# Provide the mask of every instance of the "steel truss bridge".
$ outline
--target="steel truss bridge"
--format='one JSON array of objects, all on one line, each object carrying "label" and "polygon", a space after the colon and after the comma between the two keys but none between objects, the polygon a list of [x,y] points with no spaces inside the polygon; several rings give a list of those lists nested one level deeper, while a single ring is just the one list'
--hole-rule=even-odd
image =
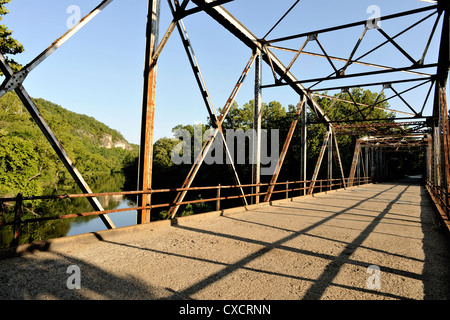
[{"label": "steel truss bridge", "polygon": [[[160,30],[161,0],[148,0],[148,10],[139,167],[139,185],[137,191],[114,193],[138,195],[138,206],[129,210],[138,210],[137,224],[149,223],[151,208],[168,207],[170,219],[175,217],[180,205],[196,202],[184,200],[188,192],[198,190],[216,190],[216,197],[196,201],[215,201],[220,210],[220,202],[233,198],[240,198],[244,205],[270,201],[273,193],[296,192],[303,194],[340,187],[344,188],[381,179],[385,173],[384,167],[387,152],[426,150],[426,186],[444,220],[448,221],[450,209],[450,173],[449,128],[446,92],[449,67],[449,2],[444,0],[429,1],[420,8],[379,17],[383,25],[371,20],[354,21],[321,29],[271,38],[271,34],[294,9],[301,8],[301,0],[292,0],[289,8],[261,39],[226,9],[233,0],[167,0],[173,18],[167,30]],[[204,144],[202,150],[181,186],[170,190],[153,190],[152,183],[155,103],[158,61],[174,31],[179,35],[208,114],[214,127],[214,134]],[[17,239],[20,224],[28,222],[98,214],[108,229],[116,228],[107,214],[115,210],[104,210],[96,197],[106,194],[94,193],[81,175],[27,92],[23,82],[28,75],[54,52],[114,1],[105,0],[28,64],[21,71],[14,73],[1,54],[0,67],[5,77],[0,89],[0,96],[13,90],[19,97],[84,194],[58,196],[53,198],[87,197],[93,208],[92,212],[81,214],[67,214],[56,217],[22,220],[21,215],[22,201],[53,197],[15,197],[1,201],[16,201],[16,219],[11,222],[2,222],[2,225],[14,225]],[[249,59],[219,114],[214,107],[184,21],[203,12],[237,38],[248,51]],[[269,183],[261,184],[261,108],[264,89],[290,87],[299,97],[298,103],[274,173]],[[256,133],[253,151],[256,156],[256,163],[252,165],[252,182],[246,184],[241,181],[232,159],[222,126],[250,70],[255,71],[254,96],[254,128]],[[236,183],[232,186],[191,187],[214,141],[218,137],[222,139],[225,152],[230,161],[229,170]],[[314,112],[327,130],[313,174],[309,178],[306,173],[308,112]],[[295,130],[302,130],[301,176],[290,182],[277,181],[290,147]],[[350,29],[359,29],[360,35],[346,57],[339,57],[328,54],[323,38],[330,34],[337,35]],[[302,63],[302,56],[314,57],[332,70],[328,75],[304,79],[295,72]],[[339,135],[358,135],[350,173],[344,173],[337,139]],[[419,54],[411,52],[400,44],[399,37],[427,21],[430,28],[417,43],[425,43]],[[407,62],[397,66],[386,56],[383,63],[371,63],[365,58],[370,54],[388,47]],[[379,90],[374,104],[368,105],[357,102],[350,90],[357,87]],[[351,103],[358,112],[347,119],[334,119],[331,113],[338,102]],[[410,21],[408,25],[397,34],[392,34],[382,26],[399,19]],[[172,191],[175,197],[171,203],[159,204],[152,202],[152,194]],[[371,43],[371,48],[362,55],[359,51],[370,33],[377,33],[384,41],[380,43]],[[406,94],[418,88],[426,88],[421,100],[408,101]],[[396,114],[396,118],[373,118],[373,112],[378,108]],[[325,156],[328,155],[327,179],[317,178]],[[267,83],[262,83],[263,62],[269,67],[271,74]],[[385,110],[382,103],[395,98],[402,104]],[[438,55],[429,55],[430,47],[436,40],[439,44]],[[318,98],[330,100],[329,108],[325,111],[318,102]],[[293,56],[289,63],[283,63],[279,56],[287,52]],[[334,160],[340,173],[339,177],[332,177],[332,168]],[[315,43],[320,52],[307,51],[309,43]],[[234,195],[222,195],[227,188],[237,191]],[[337,90],[341,93],[332,96],[326,92]],[[433,106],[427,113],[427,105]]]}]

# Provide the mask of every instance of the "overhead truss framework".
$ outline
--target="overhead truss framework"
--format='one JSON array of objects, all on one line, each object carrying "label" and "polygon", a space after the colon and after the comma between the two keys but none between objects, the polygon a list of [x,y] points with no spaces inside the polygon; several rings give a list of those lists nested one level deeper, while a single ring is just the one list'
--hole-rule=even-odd
[{"label": "overhead truss framework", "polygon": [[[296,0],[261,39],[234,17],[225,7],[231,0],[167,0],[173,18],[167,30],[163,34],[159,29],[161,0],[148,0],[148,10],[144,78],[141,139],[139,163],[139,190],[152,190],[153,139],[157,64],[167,42],[176,28],[182,41],[196,82],[215,130],[203,147],[202,152],[193,165],[182,187],[188,189],[193,182],[206,155],[215,139],[220,139],[229,162],[229,170],[237,184],[241,184],[222,129],[222,125],[251,68],[255,65],[255,105],[254,126],[256,134],[254,150],[255,158],[259,160],[261,126],[260,104],[263,90],[288,86],[298,94],[299,102],[271,182],[276,183],[295,130],[299,126],[302,133],[302,179],[306,180],[307,109],[316,114],[327,130],[312,181],[316,179],[324,157],[328,151],[328,178],[332,178],[331,167],[334,155],[345,186],[345,180],[337,138],[338,135],[368,135],[364,140],[359,139],[354,154],[359,154],[358,149],[385,145],[395,149],[406,143],[409,147],[426,145],[429,155],[427,179],[448,193],[450,185],[449,131],[446,98],[446,89],[449,67],[449,1],[440,0],[431,5],[380,17],[383,27],[370,19],[270,39],[272,33],[284,19],[302,5],[301,0]],[[219,115],[214,107],[185,25],[183,19],[191,18],[203,11],[243,43],[249,50],[249,59]],[[27,65],[19,72],[13,73],[4,56],[0,54],[0,68],[6,78],[0,88],[0,96],[9,91],[16,92],[44,134],[84,193],[92,192],[37,108],[22,84],[28,74],[114,0],[105,0]],[[331,55],[325,38],[330,34],[334,35],[356,28],[360,29],[360,36],[354,40],[354,46],[349,47],[349,56]],[[422,35],[425,45],[418,54],[401,46],[399,38],[404,34],[429,21],[431,26],[426,34]],[[293,74],[302,67],[302,57],[318,57],[329,70],[329,74],[298,78]],[[400,65],[390,65],[390,59],[382,63],[372,63],[367,56],[388,46],[405,61]],[[373,104],[358,103],[351,90],[357,87],[369,87],[379,95]],[[332,110],[343,101],[355,106],[355,113],[344,119],[334,119]],[[384,23],[408,18],[409,25],[396,34],[384,28]],[[369,33],[376,33],[384,40],[361,53]],[[389,116],[383,119],[374,116],[376,108],[402,116],[403,124]],[[262,84],[262,60],[269,66],[274,81]],[[169,211],[170,216],[174,217],[186,193],[180,191]],[[421,100],[408,101],[407,94],[420,88],[425,90]],[[150,210],[144,209],[138,212],[138,223],[150,222]],[[430,46],[436,38],[440,41],[439,57],[430,56]],[[260,165],[259,161],[253,166],[253,183],[259,184]],[[139,200],[139,207],[151,204],[150,196],[143,194]],[[286,65],[278,56],[282,52],[294,55]],[[318,102],[317,98],[330,100],[330,106],[324,111]],[[102,219],[108,228],[114,228],[113,222],[105,215],[101,215]],[[96,198],[89,198],[95,210],[103,210]],[[397,103],[391,108],[386,108],[384,103],[388,101]],[[270,201],[271,193],[270,187],[263,201]],[[247,205],[247,199],[241,189],[243,203]],[[432,104],[432,112],[428,113],[426,106]],[[338,90],[338,94],[332,95],[327,92]],[[350,177],[356,169],[352,166]],[[260,201],[259,196],[250,201]],[[320,50],[311,50],[312,45]],[[293,43],[297,43],[297,47],[292,48]]]},{"label": "overhead truss framework", "polygon": [[406,122],[384,122],[368,123],[346,124],[336,124],[336,135],[346,135],[361,136],[368,135],[373,137],[382,136],[394,136],[407,137],[426,134],[431,132],[429,126],[432,125],[425,121],[410,121]]}]

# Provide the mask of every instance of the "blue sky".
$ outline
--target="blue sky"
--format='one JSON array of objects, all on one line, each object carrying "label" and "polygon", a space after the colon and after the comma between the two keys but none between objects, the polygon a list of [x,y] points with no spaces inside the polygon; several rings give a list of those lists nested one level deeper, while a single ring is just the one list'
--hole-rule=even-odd
[{"label": "blue sky", "polygon": [[[108,7],[32,72],[23,84],[31,96],[44,98],[75,112],[89,115],[120,131],[129,142],[139,143],[147,5],[147,0],[114,0]],[[206,121],[207,113],[176,30],[172,35],[159,60],[156,103],[155,139],[171,135],[171,129],[178,124],[189,124]],[[221,26],[204,13],[199,13],[184,20],[214,105],[216,109],[223,107],[251,54],[250,50]],[[25,52],[14,59],[25,65],[67,31],[67,20],[70,16],[66,9],[71,5],[78,5],[83,17],[102,1],[98,0],[14,0],[6,6],[11,12],[1,21],[13,31],[13,36],[25,46]],[[370,15],[366,8],[376,4],[384,15],[432,5],[416,0],[377,1],[371,0],[302,0],[299,4],[273,32],[268,39],[284,36],[367,19]],[[237,0],[224,6],[257,36],[262,37],[295,1],[293,0]],[[330,55],[347,58],[363,29],[360,27],[322,35],[319,39]],[[420,57],[435,18],[431,18],[419,27],[398,38],[398,42],[416,58]],[[299,78],[307,78],[327,75],[333,70],[326,60],[302,55],[292,72]],[[408,66],[408,61],[394,48],[386,46],[383,50],[364,59],[369,62],[399,66]],[[298,103],[298,96],[288,87],[263,90],[263,102],[277,100],[286,106]],[[236,100],[241,105],[253,98],[253,84],[254,74],[252,70]],[[396,21],[382,21],[382,28],[392,35],[414,22],[409,18]],[[370,31],[357,53],[363,53],[384,40],[377,31]],[[166,1],[162,0],[160,31],[162,35],[172,18]],[[426,87],[409,93],[411,99],[420,105]],[[273,82],[272,71],[265,65],[262,82],[268,84]],[[434,40],[427,57],[433,62],[437,54],[438,42]],[[294,54],[274,51],[287,65]],[[391,102],[392,108],[408,111],[407,107],[394,98]],[[278,44],[297,49],[305,39]],[[309,43],[305,50],[320,52],[316,43]],[[424,17],[426,13],[417,14],[413,19]],[[381,88],[370,88],[377,92]]]}]

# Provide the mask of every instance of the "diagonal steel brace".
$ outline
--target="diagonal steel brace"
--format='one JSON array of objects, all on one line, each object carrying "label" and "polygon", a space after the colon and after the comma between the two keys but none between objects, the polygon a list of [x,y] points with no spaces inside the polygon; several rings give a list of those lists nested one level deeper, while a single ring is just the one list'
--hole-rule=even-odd
[{"label": "diagonal steel brace", "polygon": [[[41,130],[59,157],[82,191],[84,193],[92,193],[92,191],[80,173],[76,168],[72,160],[70,159],[62,145],[58,140],[48,125],[34,102],[28,94],[24,87],[20,83],[14,90],[21,100],[31,115],[33,119]],[[0,54],[0,68],[8,79],[13,76],[13,71],[7,63],[6,60],[2,54]],[[104,210],[97,198],[93,197],[88,197],[87,199],[96,211],[102,211]],[[109,230],[116,227],[106,214],[104,214],[99,216]]]},{"label": "diagonal steel brace", "polygon": [[[226,145],[222,130],[222,124],[226,117],[248,73],[256,58],[256,55],[252,55],[239,79],[225,105],[218,119],[217,127],[214,132],[210,137],[210,139],[205,142],[200,153],[190,171],[181,188],[189,188],[191,185],[204,160],[219,132],[220,132],[225,149]],[[169,209],[169,213],[172,219],[174,217],[179,207],[176,203],[182,202],[188,191],[183,191],[178,193],[174,201],[175,205]],[[226,152],[227,158],[230,164],[233,163],[227,147]],[[240,184],[239,177],[236,177],[238,186]],[[245,205],[248,205],[244,196],[243,200]],[[241,187],[241,194],[245,194],[244,193]],[[233,170],[235,171],[234,165]]]}]

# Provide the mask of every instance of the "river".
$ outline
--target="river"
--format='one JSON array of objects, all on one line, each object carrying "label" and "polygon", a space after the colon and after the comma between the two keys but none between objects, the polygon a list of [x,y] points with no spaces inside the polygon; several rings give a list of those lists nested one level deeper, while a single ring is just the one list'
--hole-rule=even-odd
[{"label": "river", "polygon": [[[76,218],[63,219],[29,223],[22,225],[20,239],[21,244],[36,241],[75,235],[99,231],[106,230],[106,226],[98,216],[88,216]],[[68,199],[47,200],[28,202],[24,201],[23,219],[32,219],[38,217],[49,217],[68,214],[88,212],[93,211],[92,207],[86,199],[80,198]],[[98,180],[90,186],[97,193],[123,191],[125,177],[120,174],[115,174]],[[135,207],[135,202],[122,196],[103,196],[97,198],[105,210],[121,209]],[[108,214],[116,227],[124,227],[136,224],[137,216],[136,211],[125,211],[116,213]],[[8,247],[11,243],[13,239],[13,230],[12,226],[7,226],[0,229],[0,248]],[[12,221],[14,216],[13,203],[8,207],[0,207],[0,217],[2,221]],[[57,191],[53,190],[48,190],[46,194],[60,194],[81,193],[73,186],[66,186]]]},{"label": "river", "polygon": [[[77,235],[80,234],[100,231],[106,229],[105,225],[99,217],[95,217],[94,219],[87,221],[75,219],[74,218],[70,226],[70,229],[66,235],[67,236]],[[131,211],[121,212],[108,214],[114,224],[117,228],[122,227],[134,225],[136,224],[137,214],[135,210]],[[119,203],[114,209],[118,209],[129,208],[131,207],[128,200],[122,198]]]}]

